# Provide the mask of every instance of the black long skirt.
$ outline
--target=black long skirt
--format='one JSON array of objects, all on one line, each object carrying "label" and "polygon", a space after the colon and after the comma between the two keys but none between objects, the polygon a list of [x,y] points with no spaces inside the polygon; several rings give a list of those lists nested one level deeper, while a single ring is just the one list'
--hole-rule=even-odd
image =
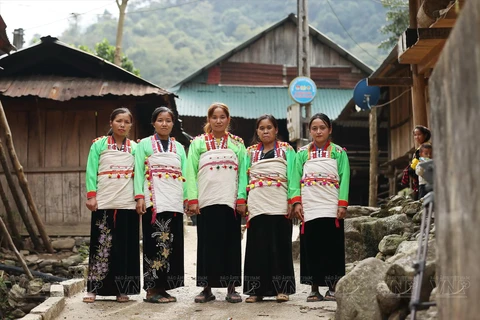
[{"label": "black long skirt", "polygon": [[241,229],[240,224],[241,218],[238,213],[235,214],[233,209],[226,205],[212,205],[200,209],[201,214],[197,216],[197,272],[196,285],[202,287],[208,286],[218,288],[241,285]]},{"label": "black long skirt", "polygon": [[115,210],[99,210],[92,212],[90,248],[89,257],[89,272],[87,282],[87,290],[98,295],[107,296],[117,296],[121,294],[131,295],[140,293],[140,277],[139,222],[140,218],[135,210],[124,210],[118,209],[115,215]]},{"label": "black long skirt", "polygon": [[143,244],[143,256],[144,262],[143,266],[144,280],[144,288],[145,290],[158,288],[168,290],[184,286],[184,246],[183,223],[183,213],[165,212],[157,214],[155,223],[152,225],[152,207],[149,207],[142,218]]},{"label": "black long skirt", "polygon": [[338,228],[336,227],[335,218],[318,218],[305,223],[304,234],[300,234],[300,281],[302,284],[323,286],[328,286],[330,290],[334,290],[336,284],[341,277],[345,275],[345,253],[344,230],[344,220],[340,219]]},{"label": "black long skirt", "polygon": [[296,290],[294,272],[292,253],[292,221],[281,215],[260,215],[252,219],[249,223],[249,227],[247,233],[247,239],[245,259],[243,293],[248,295],[257,296],[275,296],[279,294],[294,294]]}]

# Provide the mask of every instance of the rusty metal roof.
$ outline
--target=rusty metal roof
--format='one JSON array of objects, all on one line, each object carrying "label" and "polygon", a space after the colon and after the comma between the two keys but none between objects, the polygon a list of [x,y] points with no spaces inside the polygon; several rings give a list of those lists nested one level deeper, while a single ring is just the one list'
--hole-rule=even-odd
[{"label": "rusty metal roof", "polygon": [[9,76],[0,78],[0,94],[4,96],[13,97],[33,96],[60,101],[66,101],[72,99],[83,97],[100,97],[108,95],[121,96],[142,96],[151,94],[156,95],[173,94],[153,85],[142,84],[120,81],[89,78],[68,77],[41,75],[30,75],[28,76]]}]

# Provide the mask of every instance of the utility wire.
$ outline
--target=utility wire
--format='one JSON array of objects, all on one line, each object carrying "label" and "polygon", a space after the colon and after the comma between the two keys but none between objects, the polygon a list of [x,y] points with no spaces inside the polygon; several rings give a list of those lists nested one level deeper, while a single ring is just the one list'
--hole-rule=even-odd
[{"label": "utility wire", "polygon": [[346,28],[339,18],[332,6],[329,0],[326,0],[326,1],[330,8],[332,12],[345,32],[354,43],[363,51],[368,55],[378,62],[382,62],[372,55],[361,46],[360,45],[350,34],[347,30]]}]

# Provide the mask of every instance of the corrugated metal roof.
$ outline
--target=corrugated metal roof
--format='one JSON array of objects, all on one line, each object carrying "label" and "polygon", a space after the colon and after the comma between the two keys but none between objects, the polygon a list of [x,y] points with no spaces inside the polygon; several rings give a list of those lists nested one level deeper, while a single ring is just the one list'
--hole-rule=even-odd
[{"label": "corrugated metal roof", "polygon": [[152,85],[110,80],[87,78],[70,77],[35,75],[29,76],[15,76],[0,78],[0,94],[4,96],[12,97],[33,96],[60,101],[65,101],[76,98],[83,97],[99,97],[108,95],[123,96],[141,96],[150,94],[159,95],[171,94],[171,93],[156,86]]},{"label": "corrugated metal roof", "polygon": [[[236,86],[225,86],[209,85],[193,83],[188,83],[183,85],[179,91],[175,92],[180,98],[177,99],[177,109],[180,116],[186,116],[205,117],[208,107],[214,102],[222,102],[228,105],[232,116],[250,119],[255,119],[262,114],[270,114],[279,119],[285,119],[288,106],[294,104],[294,101],[290,98],[287,87],[258,87]],[[328,89],[318,88],[316,97],[312,104],[312,113],[323,112],[332,119],[336,119],[353,95],[353,89]]]}]

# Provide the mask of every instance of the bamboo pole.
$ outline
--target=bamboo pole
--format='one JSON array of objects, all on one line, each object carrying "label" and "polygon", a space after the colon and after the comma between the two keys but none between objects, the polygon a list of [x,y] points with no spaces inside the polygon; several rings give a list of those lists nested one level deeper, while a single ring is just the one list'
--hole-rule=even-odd
[{"label": "bamboo pole", "polygon": [[6,154],[2,143],[0,140],[0,162],[4,172],[7,183],[9,187],[20,215],[27,231],[32,241],[35,250],[41,250],[42,246],[28,217],[27,212],[20,198],[20,196],[13,179],[13,177],[8,166]]},{"label": "bamboo pole", "polygon": [[13,215],[13,211],[7,198],[2,182],[0,180],[0,196],[4,205],[6,212],[6,218],[9,230],[11,231],[11,233],[15,246],[21,249],[23,246],[19,232],[15,223]]},{"label": "bamboo pole", "polygon": [[377,107],[373,107],[370,109],[369,122],[370,151],[370,176],[369,181],[369,206],[373,207],[377,205],[378,181],[378,156],[377,119]]},{"label": "bamboo pole", "polygon": [[2,103],[0,101],[0,127],[2,127],[4,131],[6,139],[6,143],[8,148],[11,161],[15,169],[19,182],[21,188],[27,200],[28,205],[40,235],[42,239],[44,248],[50,253],[54,253],[54,251],[49,238],[46,232],[45,228],[35,205],[33,198],[29,189],[28,182],[23,171],[23,168],[20,163],[16,154],[9,125],[6,117]]},{"label": "bamboo pole", "polygon": [[30,280],[33,280],[33,277],[24,260],[21,254],[20,254],[15,246],[6,226],[2,218],[0,216],[0,229],[2,232],[6,237],[8,243],[11,249],[15,254],[22,267],[22,268],[27,276]]}]

